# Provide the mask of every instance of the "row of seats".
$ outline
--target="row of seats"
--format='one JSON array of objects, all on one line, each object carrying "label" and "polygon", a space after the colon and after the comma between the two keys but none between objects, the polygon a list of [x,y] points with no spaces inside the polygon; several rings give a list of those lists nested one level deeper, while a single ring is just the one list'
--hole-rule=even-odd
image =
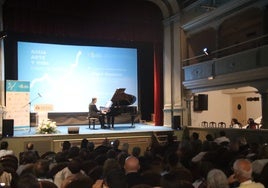
[{"label": "row of seats", "polygon": [[219,122],[217,123],[213,121],[210,122],[204,121],[201,122],[201,127],[210,128],[226,128],[226,123],[224,122]]}]

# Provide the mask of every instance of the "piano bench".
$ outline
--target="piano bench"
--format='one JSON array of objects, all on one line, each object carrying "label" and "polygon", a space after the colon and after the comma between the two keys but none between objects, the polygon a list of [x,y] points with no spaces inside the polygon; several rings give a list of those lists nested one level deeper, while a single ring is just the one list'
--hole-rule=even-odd
[{"label": "piano bench", "polygon": [[98,120],[98,118],[90,117],[88,118],[89,122],[89,130],[91,126],[91,123],[93,125],[93,129],[95,129],[95,125],[97,120]]}]

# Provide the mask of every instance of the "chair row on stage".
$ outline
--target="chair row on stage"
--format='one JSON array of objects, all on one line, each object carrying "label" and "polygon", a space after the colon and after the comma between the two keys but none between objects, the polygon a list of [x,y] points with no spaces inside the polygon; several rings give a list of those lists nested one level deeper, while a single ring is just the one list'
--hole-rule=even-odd
[{"label": "chair row on stage", "polygon": [[208,128],[226,128],[226,123],[224,122],[219,122],[217,123],[213,121],[210,122],[204,121],[201,122],[201,127]]}]

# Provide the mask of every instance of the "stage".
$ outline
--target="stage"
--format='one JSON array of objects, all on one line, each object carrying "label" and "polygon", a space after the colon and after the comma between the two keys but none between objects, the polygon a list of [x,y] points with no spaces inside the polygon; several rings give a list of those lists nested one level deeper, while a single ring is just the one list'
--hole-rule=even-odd
[{"label": "stage", "polygon": [[[90,129],[88,125],[70,125],[66,126],[60,125],[62,126],[57,126],[58,133],[54,133],[53,136],[65,135],[69,135],[68,130],[68,129],[77,128],[79,129],[79,135],[85,135],[92,134],[96,135],[100,134],[101,135],[106,134],[123,133],[121,134],[128,133],[138,133],[156,131],[171,131],[172,129],[168,127],[162,126],[156,126],[148,124],[135,123],[133,126],[131,124],[127,123],[128,124],[116,124],[114,125],[114,129],[101,129],[99,124],[95,124],[95,128],[94,130],[92,124]],[[45,136],[47,135],[41,134],[37,134],[36,131],[36,127],[27,127],[23,126],[25,127],[14,127],[14,133],[13,137],[36,137]]]},{"label": "stage", "polygon": [[[8,141],[9,145],[9,149],[12,149],[16,155],[23,151],[27,143],[30,142],[34,143],[35,147],[41,154],[47,151],[52,151],[56,152],[60,151],[63,141],[68,140],[74,145],[80,146],[80,143],[83,138],[87,138],[88,140],[93,142],[97,145],[100,145],[105,138],[111,141],[119,138],[121,147],[123,143],[129,143],[129,150],[133,150],[131,149],[136,146],[140,146],[143,152],[150,144],[151,142],[152,135],[156,134],[165,134],[175,131],[169,127],[163,126],[156,126],[152,124],[144,123],[135,123],[133,127],[130,123],[125,124],[115,124],[113,129],[101,129],[99,124],[95,125],[95,130],[91,125],[90,129],[88,125],[65,125],[57,126],[58,132],[53,134],[36,134],[36,127],[14,127],[14,133],[12,137],[5,137],[1,139]],[[74,130],[79,132],[73,133],[69,132]]]}]

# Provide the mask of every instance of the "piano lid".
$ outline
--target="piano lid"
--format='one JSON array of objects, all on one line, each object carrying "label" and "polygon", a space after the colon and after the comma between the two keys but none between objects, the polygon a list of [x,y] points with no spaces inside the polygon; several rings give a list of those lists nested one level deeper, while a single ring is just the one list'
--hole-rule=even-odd
[{"label": "piano lid", "polygon": [[125,92],[126,88],[119,88],[118,90],[117,88],[111,100],[113,103],[112,107],[113,106],[122,106],[129,105],[133,104],[136,100],[136,97],[134,95],[126,94]]}]

